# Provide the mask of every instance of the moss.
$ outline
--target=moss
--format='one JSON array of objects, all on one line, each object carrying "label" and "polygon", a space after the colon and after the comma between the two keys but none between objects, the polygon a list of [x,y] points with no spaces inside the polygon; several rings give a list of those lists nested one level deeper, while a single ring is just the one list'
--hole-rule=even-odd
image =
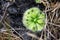
[{"label": "moss", "polygon": [[36,7],[32,7],[34,8],[31,8],[25,11],[25,12],[23,16],[23,20],[22,20],[24,25],[26,28],[35,32],[36,31],[40,31],[44,28],[46,17],[46,15],[38,8]]}]

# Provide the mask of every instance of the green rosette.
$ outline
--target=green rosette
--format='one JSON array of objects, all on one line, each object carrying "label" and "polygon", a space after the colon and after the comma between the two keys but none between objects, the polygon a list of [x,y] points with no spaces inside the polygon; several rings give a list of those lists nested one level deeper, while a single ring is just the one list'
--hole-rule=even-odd
[{"label": "green rosette", "polygon": [[36,3],[40,3],[41,0],[35,0]]},{"label": "green rosette", "polygon": [[33,7],[25,11],[23,17],[22,21],[25,27],[30,30],[34,32],[39,31],[41,31],[44,27],[46,24],[46,14],[42,12],[39,8],[35,7]]}]

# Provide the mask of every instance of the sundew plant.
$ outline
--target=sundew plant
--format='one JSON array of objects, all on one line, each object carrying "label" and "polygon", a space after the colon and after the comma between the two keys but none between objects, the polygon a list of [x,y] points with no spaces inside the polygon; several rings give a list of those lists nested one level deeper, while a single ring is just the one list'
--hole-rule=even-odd
[{"label": "sundew plant", "polygon": [[39,31],[41,31],[44,27],[46,24],[46,14],[42,12],[39,8],[35,7],[33,7],[25,11],[24,15],[23,16],[23,20],[22,20],[25,27],[30,30],[34,32]]},{"label": "sundew plant", "polygon": [[41,0],[35,0],[36,3],[40,3]]}]

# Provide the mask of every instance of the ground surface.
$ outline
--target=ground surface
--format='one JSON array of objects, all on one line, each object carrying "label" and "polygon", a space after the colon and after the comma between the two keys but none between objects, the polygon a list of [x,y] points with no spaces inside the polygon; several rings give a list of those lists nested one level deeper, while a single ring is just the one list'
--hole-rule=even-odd
[{"label": "ground surface", "polygon": [[[14,36],[13,38],[16,36],[18,38],[20,37],[20,39],[19,40],[60,40],[60,3],[59,0],[57,0],[56,1],[54,0],[52,1],[52,0],[49,0],[47,1],[47,0],[42,0],[41,3],[35,3],[35,1],[33,0],[33,1],[32,0],[0,0],[0,32],[2,35],[0,35],[0,38],[2,38],[3,37],[2,35],[5,35],[5,32],[8,31],[9,34],[12,33],[11,35],[13,35]],[[47,15],[47,21],[48,23],[47,23],[47,26],[42,31],[36,32],[34,33],[34,32],[32,32],[32,31],[25,28],[25,26],[23,25],[23,23],[22,23],[22,17],[23,17],[23,15],[26,10],[32,7],[37,7]],[[1,39],[1,40],[7,40],[7,39]],[[6,36],[3,36],[6,37]],[[13,34],[15,34],[13,35]],[[3,34],[2,33],[3,33]],[[15,36],[14,36],[15,35]],[[7,38],[8,38],[8,37]],[[9,39],[8,39],[9,40]]]}]

